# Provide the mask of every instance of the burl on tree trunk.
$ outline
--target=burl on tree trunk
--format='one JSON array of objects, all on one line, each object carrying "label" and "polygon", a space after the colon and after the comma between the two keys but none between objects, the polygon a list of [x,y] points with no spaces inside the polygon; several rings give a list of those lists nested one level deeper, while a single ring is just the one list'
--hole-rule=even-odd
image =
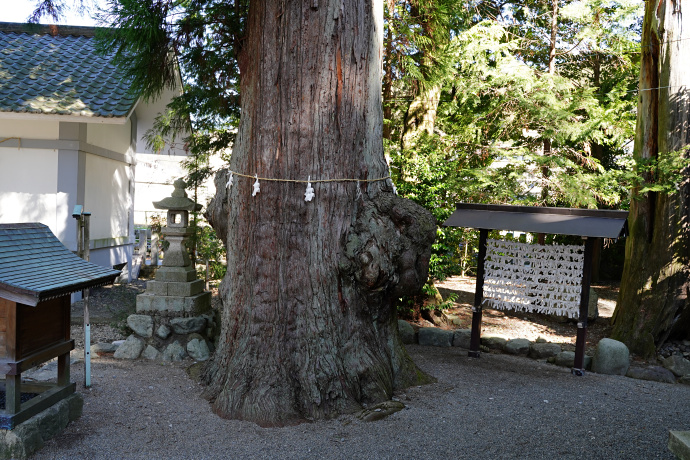
[{"label": "burl on tree trunk", "polygon": [[[647,357],[653,355],[658,347],[670,337],[688,338],[690,333],[690,305],[688,301],[690,282],[690,170],[685,168],[684,178],[677,191],[671,194],[650,192],[643,196],[634,190],[629,219],[630,235],[626,244],[626,259],[619,297],[613,319],[613,337],[626,343],[634,353]],[[655,0],[647,2],[643,27],[639,102],[634,155],[637,160],[657,159],[674,152],[684,152],[686,159],[690,136],[690,75],[686,65],[690,60],[690,49],[687,45],[690,34],[690,14],[682,14],[682,8],[689,5],[669,0]],[[656,181],[657,172],[645,178],[650,182]]]},{"label": "burl on tree trunk", "polygon": [[[402,295],[415,293],[425,283],[436,224],[430,213],[413,203],[394,195],[382,144],[381,76],[382,3],[369,0],[250,2],[247,39],[239,57],[241,68],[242,116],[229,170],[252,178],[234,175],[230,186],[228,169],[216,175],[217,194],[207,210],[208,218],[228,249],[228,272],[219,290],[224,304],[219,345],[203,376],[215,411],[222,416],[254,421],[262,425],[279,425],[330,417],[359,409],[362,404],[390,399],[393,390],[428,380],[408,357],[398,337],[396,313],[391,301]],[[313,201],[305,201],[306,182],[288,182],[311,178],[315,194]],[[259,178],[260,191],[252,196],[255,173]]]}]

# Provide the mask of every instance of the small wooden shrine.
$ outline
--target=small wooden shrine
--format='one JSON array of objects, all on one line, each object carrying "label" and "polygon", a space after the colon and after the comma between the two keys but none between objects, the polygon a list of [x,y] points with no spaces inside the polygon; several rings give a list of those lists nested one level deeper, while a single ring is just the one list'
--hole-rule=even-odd
[{"label": "small wooden shrine", "polygon": [[[0,373],[5,375],[4,382],[0,381],[0,396],[4,395],[4,406],[0,404],[0,429],[10,429],[74,393],[76,385],[70,381],[69,355],[74,346],[74,340],[70,338],[70,317],[71,293],[92,287],[112,283],[120,272],[87,262],[73,254],[56,238],[47,226],[39,223],[20,223],[16,224],[0,224]],[[36,383],[22,382],[22,373],[55,358],[58,363],[56,383]]]},{"label": "small wooden shrine", "polygon": [[[456,205],[456,210],[443,225],[478,229],[480,233],[477,273],[469,356],[478,358],[481,332],[482,308],[486,301],[494,308],[542,312],[578,317],[573,374],[584,375],[584,361],[593,247],[596,238],[617,238],[625,234],[628,211],[620,211],[499,205],[471,204],[461,203]],[[487,255],[487,242],[489,230],[532,232],[540,234],[573,235],[582,237],[585,245],[558,248],[541,245],[512,244],[492,241]],[[489,265],[491,273],[485,270]],[[486,289],[485,282],[491,283]]]}]

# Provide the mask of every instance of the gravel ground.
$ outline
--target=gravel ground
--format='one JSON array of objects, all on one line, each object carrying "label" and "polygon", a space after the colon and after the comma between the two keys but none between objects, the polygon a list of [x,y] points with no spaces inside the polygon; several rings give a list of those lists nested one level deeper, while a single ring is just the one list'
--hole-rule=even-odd
[{"label": "gravel ground", "polygon": [[363,422],[350,415],[333,420],[280,428],[261,428],[253,423],[221,419],[211,412],[209,404],[200,396],[202,388],[187,376],[185,369],[191,362],[163,365],[141,361],[125,362],[108,358],[93,359],[91,389],[83,389],[83,363],[72,365],[73,378],[85,402],[83,416],[36,454],[35,459],[207,459],[225,458],[258,459],[294,459],[317,458],[340,459],[558,459],[631,459],[674,458],[667,448],[668,430],[690,430],[690,413],[687,409],[690,386],[658,383],[590,373],[583,377],[572,376],[567,369],[520,357],[486,354],[479,359],[468,358],[465,349],[410,346],[407,350],[422,369],[438,379],[437,383],[408,389],[396,395],[407,408],[377,422]]},{"label": "gravel ground", "polygon": [[[72,364],[72,378],[84,399],[84,415],[32,457],[36,459],[214,459],[218,458],[259,459],[508,459],[674,459],[667,447],[668,430],[690,430],[690,386],[660,383],[589,373],[583,377],[572,376],[567,369],[521,357],[484,353],[480,359],[470,359],[463,349],[409,346],[410,355],[423,370],[438,379],[438,383],[411,388],[395,395],[407,408],[377,422],[362,422],[352,414],[333,420],[282,428],[261,428],[252,423],[220,419],[201,396],[202,388],[185,373],[192,361],[164,365],[142,361],[124,361],[95,356],[92,362],[92,388],[83,388],[83,362]],[[116,327],[134,308],[134,297],[144,289],[143,281],[126,287],[100,288],[91,294],[92,343],[124,338]],[[486,315],[487,330],[518,335],[542,335],[565,345],[571,334],[569,330],[560,333],[558,324],[539,324],[540,319],[499,313]],[[73,352],[74,359],[83,357],[82,305],[74,304],[72,332],[78,349]],[[473,292],[471,280],[459,280],[448,288],[468,297]],[[600,308],[608,296],[615,302],[615,291],[600,292]]]}]

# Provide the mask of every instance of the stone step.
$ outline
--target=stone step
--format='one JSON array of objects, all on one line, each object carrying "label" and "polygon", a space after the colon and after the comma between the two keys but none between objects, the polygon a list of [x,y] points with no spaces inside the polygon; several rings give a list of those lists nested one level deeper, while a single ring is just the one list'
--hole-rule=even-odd
[{"label": "stone step", "polygon": [[680,460],[690,460],[690,431],[669,431],[669,436],[668,449]]}]

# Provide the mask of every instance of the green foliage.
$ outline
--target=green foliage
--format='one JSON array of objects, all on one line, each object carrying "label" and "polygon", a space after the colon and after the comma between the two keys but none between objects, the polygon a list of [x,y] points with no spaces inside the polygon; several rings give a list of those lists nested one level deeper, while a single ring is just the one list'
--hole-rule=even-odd
[{"label": "green foliage", "polygon": [[[428,208],[441,223],[449,216],[457,202],[562,206],[595,208],[626,206],[630,188],[643,176],[633,168],[629,144],[634,131],[638,64],[640,5],[627,0],[606,4],[593,0],[563,5],[557,24],[555,73],[548,73],[552,5],[542,2],[480,3],[472,11],[443,9],[449,2],[434,2],[438,9],[412,0],[388,4],[386,74],[389,91],[384,80],[384,105],[386,117],[386,147],[398,193]],[[461,252],[465,242],[476,248],[476,231],[440,227],[432,252],[430,278],[442,279],[473,263],[475,251]],[[427,99],[426,112],[413,116],[434,120],[418,126],[426,130],[409,135],[410,113],[425,88],[440,86],[440,96],[435,104]],[[425,31],[420,39],[409,38],[417,31]],[[427,62],[434,66],[434,72],[426,69]],[[663,171],[679,170],[676,164]],[[418,7],[425,14],[414,14]]]},{"label": "green foliage", "polygon": [[208,159],[211,154],[225,151],[232,145],[239,120],[239,70],[238,55],[241,49],[249,0],[222,1],[218,0],[161,0],[153,2],[142,2],[138,0],[108,0],[100,16],[101,21],[110,24],[112,28],[102,30],[97,36],[101,51],[115,53],[116,61],[132,81],[132,92],[147,98],[155,98],[165,90],[183,87],[183,93],[173,98],[164,112],[158,115],[152,128],[145,134],[149,147],[157,151],[180,144],[190,153],[187,180],[188,186],[198,185],[214,173],[208,166]]},{"label": "green foliage", "polygon": [[[222,240],[219,239],[211,226],[205,223],[196,227],[195,231],[196,237],[196,249],[197,257],[204,262],[208,261],[210,270],[209,279],[219,280],[223,278],[227,270],[227,266],[223,262],[226,258],[226,252]],[[204,277],[205,273],[199,276]]]}]

